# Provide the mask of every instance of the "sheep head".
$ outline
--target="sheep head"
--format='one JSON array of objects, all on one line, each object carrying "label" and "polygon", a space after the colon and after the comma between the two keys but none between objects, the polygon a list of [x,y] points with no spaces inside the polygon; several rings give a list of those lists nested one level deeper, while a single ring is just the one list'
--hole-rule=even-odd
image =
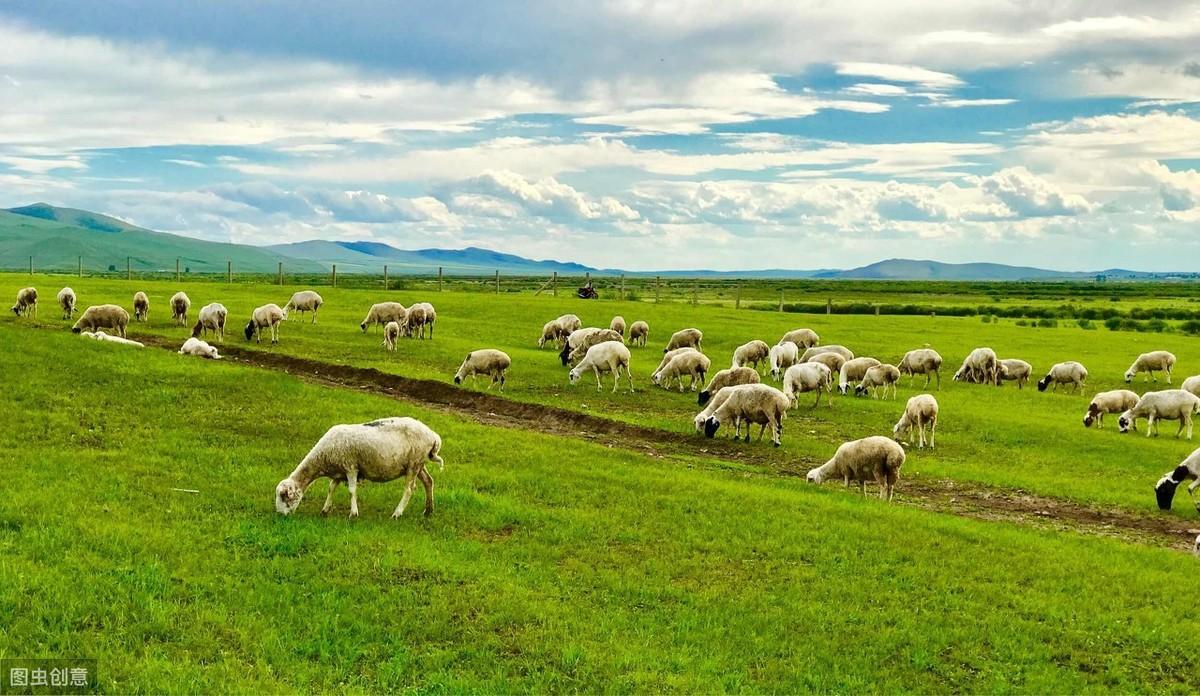
[{"label": "sheep head", "polygon": [[1126,411],[1121,414],[1118,420],[1118,425],[1120,433],[1127,433],[1133,425],[1134,421],[1131,411]]},{"label": "sheep head", "polygon": [[1048,375],[1037,382],[1037,387],[1039,392],[1044,392],[1048,387],[1050,383],[1050,376]]},{"label": "sheep head", "polygon": [[707,438],[713,438],[720,426],[720,421],[715,415],[713,416],[709,416],[704,422],[704,433]]},{"label": "sheep head", "polygon": [[295,511],[302,499],[304,494],[304,490],[299,483],[292,479],[288,478],[281,481],[276,487],[275,505],[277,512],[283,515],[288,515]]},{"label": "sheep head", "polygon": [[255,323],[252,319],[245,327],[244,332],[245,337],[248,341],[252,339],[254,335]]},{"label": "sheep head", "polygon": [[711,392],[707,390],[699,392],[697,399],[698,401],[698,405],[705,406],[711,399]]},{"label": "sheep head", "polygon": [[1131,383],[1137,373],[1132,369],[1127,370],[1124,375],[1124,379],[1126,383]]},{"label": "sheep head", "polygon": [[1155,493],[1158,505],[1161,510],[1171,510],[1173,498],[1177,488],[1186,478],[1190,472],[1186,466],[1180,465],[1171,472],[1163,476],[1155,485]]}]

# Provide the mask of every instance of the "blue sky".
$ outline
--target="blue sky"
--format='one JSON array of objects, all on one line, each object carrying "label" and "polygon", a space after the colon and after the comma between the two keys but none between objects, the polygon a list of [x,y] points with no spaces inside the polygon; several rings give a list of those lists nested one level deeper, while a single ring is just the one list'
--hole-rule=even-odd
[{"label": "blue sky", "polygon": [[530,256],[633,269],[851,267],[891,257],[1000,262],[1082,270],[1117,266],[1153,270],[1191,270],[1200,248],[1200,3],[954,3],[693,3],[685,0],[499,3],[421,2],[104,2],[39,0],[0,3],[0,207],[41,201],[105,212],[147,227],[216,240],[259,244],[319,238],[382,241],[404,248],[482,246]]}]

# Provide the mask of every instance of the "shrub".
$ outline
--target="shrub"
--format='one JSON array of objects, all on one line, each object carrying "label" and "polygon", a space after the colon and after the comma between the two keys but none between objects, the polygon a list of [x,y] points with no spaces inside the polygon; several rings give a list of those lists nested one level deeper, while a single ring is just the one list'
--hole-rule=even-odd
[{"label": "shrub", "polygon": [[1058,323],[1056,319],[1048,318],[1043,318],[1038,320],[1037,326],[1041,328],[1058,328]]},{"label": "shrub", "polygon": [[1081,319],[1077,321],[1077,323],[1079,328],[1086,330],[1094,330],[1096,328],[1091,320],[1087,319]]},{"label": "shrub", "polygon": [[988,323],[992,323],[993,319],[990,315],[985,314],[981,316],[981,322],[986,324]]}]

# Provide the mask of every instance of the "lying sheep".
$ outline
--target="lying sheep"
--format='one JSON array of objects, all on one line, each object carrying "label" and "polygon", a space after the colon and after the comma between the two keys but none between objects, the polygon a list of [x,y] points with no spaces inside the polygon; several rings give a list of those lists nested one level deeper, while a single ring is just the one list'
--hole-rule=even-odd
[{"label": "lying sheep", "polygon": [[909,399],[906,404],[905,410],[899,421],[893,426],[893,438],[898,441],[906,437],[910,446],[912,441],[911,434],[914,426],[919,434],[919,448],[925,448],[925,427],[929,426],[929,445],[931,449],[935,448],[936,429],[939,411],[939,404],[933,396],[928,394],[920,394]]},{"label": "lying sheep", "polygon": [[703,406],[726,387],[744,384],[760,383],[761,379],[757,371],[747,367],[740,367],[721,370],[714,375],[706,387],[698,394],[698,404]]},{"label": "lying sheep", "polygon": [[1084,427],[1090,427],[1095,423],[1098,429],[1103,429],[1103,419],[1106,414],[1120,414],[1135,407],[1140,397],[1134,392],[1127,390],[1113,390],[1096,394],[1087,409],[1083,418]]},{"label": "lying sheep", "polygon": [[302,315],[306,312],[312,312],[312,318],[311,323],[315,324],[317,320],[317,314],[319,309],[323,304],[323,299],[317,292],[309,290],[299,291],[293,294],[286,305],[282,308],[283,316],[283,320],[288,320],[289,313],[293,311],[301,313]]},{"label": "lying sheep", "polygon": [[358,517],[357,486],[359,481],[387,482],[402,477],[406,478],[405,491],[392,517],[397,518],[403,514],[419,478],[425,489],[425,517],[434,511],[433,482],[426,468],[426,461],[435,462],[444,470],[444,462],[439,454],[442,443],[440,436],[418,420],[405,417],[381,419],[362,424],[335,425],[327,431],[291,474],[277,485],[275,504],[277,512],[286,516],[296,510],[311,482],[323,477],[330,478],[328,494],[321,512],[327,515],[332,507],[334,493],[339,483],[345,480],[351,496],[350,518]]},{"label": "lying sheep", "polygon": [[687,350],[673,357],[662,369],[657,371],[653,378],[654,383],[669,389],[672,381],[677,379],[680,393],[684,391],[683,382],[684,375],[690,377],[690,389],[695,392],[702,385],[711,365],[709,358],[698,351],[692,350]]},{"label": "lying sheep", "polygon": [[126,330],[129,320],[129,313],[119,305],[106,304],[88,307],[71,329],[76,334],[86,331],[95,331],[100,328],[116,330],[121,338],[126,338]]},{"label": "lying sheep", "polygon": [[38,296],[36,288],[32,287],[27,287],[19,290],[17,294],[17,300],[11,309],[16,316],[36,316],[37,310],[37,300]]},{"label": "lying sheep", "polygon": [[399,322],[404,336],[409,337],[417,336],[419,331],[419,338],[424,340],[426,329],[428,327],[431,340],[433,335],[433,325],[436,318],[432,304],[421,302],[410,306],[403,321]]},{"label": "lying sheep", "polygon": [[271,338],[271,345],[278,344],[278,327],[285,317],[285,313],[278,305],[270,303],[254,309],[250,320],[243,331],[247,341],[254,337],[257,343],[261,343],[262,329],[270,328]]},{"label": "lying sheep", "polygon": [[1031,379],[1033,372],[1033,368],[1028,362],[1018,359],[1003,359],[998,361],[996,379],[997,386],[1003,381],[1016,381],[1019,389],[1023,389],[1023,385]]},{"label": "lying sheep", "polygon": [[226,322],[227,321],[228,311],[224,305],[219,303],[211,303],[201,308],[196,325],[192,328],[192,337],[199,338],[202,333],[206,336],[209,331],[213,331],[223,343],[224,339]]},{"label": "lying sheep", "polygon": [[799,362],[798,358],[799,350],[795,343],[788,342],[775,345],[769,349],[768,357],[771,376],[776,380],[781,380],[786,370],[793,365]]},{"label": "lying sheep", "polygon": [[573,385],[577,383],[583,373],[590,370],[595,374],[597,382],[597,391],[602,390],[601,373],[612,373],[614,381],[613,393],[617,391],[619,384],[621,371],[624,370],[629,384],[629,393],[634,391],[630,366],[631,356],[629,351],[622,341],[608,340],[597,344],[588,349],[578,364],[573,367],[569,373],[569,383]]},{"label": "lying sheep", "polygon": [[925,375],[925,382],[922,389],[928,388],[931,374],[937,377],[937,389],[940,389],[940,372],[943,360],[938,352],[930,348],[922,348],[907,352],[897,366],[901,375],[910,375],[910,387],[915,380],[915,375]]},{"label": "lying sheep", "polygon": [[812,408],[818,407],[823,391],[827,396],[828,405],[832,407],[832,372],[826,365],[816,362],[794,364],[786,369],[783,380],[783,393],[788,397],[791,407],[795,408],[798,404],[797,394],[816,390],[816,399]]},{"label": "lying sheep", "polygon": [[480,349],[468,354],[453,378],[454,384],[461,385],[464,378],[470,377],[473,385],[477,374],[491,377],[491,382],[488,387],[488,391],[498,383],[499,391],[503,392],[506,381],[506,374],[511,364],[511,359],[508,354],[496,349]]},{"label": "lying sheep", "polygon": [[849,442],[840,446],[833,457],[823,465],[808,472],[807,481],[818,484],[828,480],[842,479],[848,488],[852,480],[858,482],[864,495],[866,482],[873,479],[879,486],[879,498],[891,501],[900,470],[906,458],[903,447],[892,439],[881,436],[872,436]]},{"label": "lying sheep", "polygon": [[[842,367],[847,361],[841,354],[834,352],[829,352],[811,356],[807,361],[801,360],[799,364],[816,363],[822,364],[830,369],[831,373],[840,375]],[[834,385],[831,381],[830,390],[832,392]]]},{"label": "lying sheep", "polygon": [[59,305],[63,312],[63,319],[70,320],[75,312],[77,299],[75,293],[71,287],[63,287],[57,294],[56,298]]},{"label": "lying sheep", "polygon": [[867,369],[861,381],[855,388],[855,396],[863,396],[870,392],[873,398],[878,398],[882,388],[884,399],[890,386],[894,399],[897,399],[897,384],[900,378],[900,372],[897,367],[886,364],[880,364]]},{"label": "lying sheep", "polygon": [[136,320],[140,322],[147,321],[148,317],[149,303],[148,296],[143,291],[139,291],[134,294],[133,301],[134,315]]},{"label": "lying sheep", "polygon": [[610,323],[609,329],[615,331],[621,335],[623,341],[627,328],[624,317],[618,315],[613,317]]},{"label": "lying sheep", "polygon": [[1200,397],[1200,375],[1187,378],[1183,383],[1180,388]]},{"label": "lying sheep", "polygon": [[144,344],[140,342],[116,336],[112,336],[100,329],[95,331],[84,331],[80,332],[81,336],[99,341],[108,342],[134,347],[143,348]]},{"label": "lying sheep", "polygon": [[746,442],[750,441],[750,429],[753,424],[760,424],[759,442],[769,425],[772,430],[772,444],[777,447],[781,445],[782,423],[791,402],[784,393],[770,385],[762,384],[748,384],[724,389],[720,395],[720,403],[704,421],[704,432],[706,437],[713,438],[722,423],[732,421],[734,425],[734,439],[738,438],[742,424],[746,425]]},{"label": "lying sheep", "polygon": [[1158,420],[1180,420],[1180,425],[1176,438],[1186,430],[1188,440],[1192,439],[1192,427],[1193,415],[1200,411],[1200,397],[1179,389],[1173,389],[1156,392],[1150,392],[1142,396],[1134,406],[1120,415],[1118,422],[1120,431],[1124,433],[1132,429],[1136,430],[1136,422],[1138,418],[1146,418],[1148,422],[1146,436],[1158,436]]},{"label": "lying sheep", "polygon": [[[1172,471],[1164,475],[1155,485],[1155,492],[1158,505],[1161,510],[1170,510],[1177,487],[1184,482],[1190,479],[1196,479],[1187,489],[1198,511],[1200,511],[1200,504],[1196,504],[1195,497],[1195,491],[1200,485],[1200,449],[1196,449]],[[1197,538],[1196,547],[1200,548],[1200,537]]]},{"label": "lying sheep", "polygon": [[187,315],[191,304],[190,299],[184,292],[180,291],[172,296],[169,303],[172,311],[172,320],[181,325],[186,326],[188,322]]},{"label": "lying sheep", "polygon": [[799,349],[805,350],[818,345],[820,340],[818,334],[811,329],[801,328],[786,332],[780,339],[778,343],[790,342],[796,344]]},{"label": "lying sheep", "polygon": [[997,383],[996,378],[998,359],[995,352],[990,348],[982,347],[972,350],[964,360],[960,368],[953,376],[954,381],[965,381],[969,383],[992,384]]},{"label": "lying sheep", "polygon": [[855,355],[850,349],[840,345],[832,344],[825,346],[816,346],[806,349],[798,361],[802,363],[812,360],[814,356],[829,353],[835,353],[839,355],[846,361],[854,359]]},{"label": "lying sheep", "polygon": [[383,347],[389,351],[395,351],[396,347],[396,343],[401,333],[401,328],[399,323],[395,321],[389,321],[384,328]]},{"label": "lying sheep", "polygon": [[384,327],[390,322],[402,323],[405,319],[407,310],[401,303],[389,301],[373,304],[364,319],[360,324],[360,330],[365,333],[370,326],[377,325]]},{"label": "lying sheep", "polygon": [[850,382],[860,382],[865,376],[868,369],[881,365],[880,361],[871,357],[859,357],[848,361],[843,364],[839,374],[839,393],[843,395],[848,394]]},{"label": "lying sheep", "polygon": [[1081,363],[1074,361],[1067,361],[1054,365],[1043,379],[1038,381],[1037,387],[1040,392],[1044,392],[1052,383],[1056,392],[1060,384],[1070,384],[1073,392],[1077,390],[1082,392],[1089,373]]},{"label": "lying sheep", "polygon": [[648,337],[649,328],[647,322],[639,320],[633,323],[630,327],[630,345],[645,347]]},{"label": "lying sheep", "polygon": [[1176,356],[1168,351],[1159,350],[1141,354],[1137,357],[1124,376],[1126,383],[1131,383],[1136,375],[1141,372],[1146,372],[1152,381],[1158,381],[1153,372],[1160,371],[1165,372],[1167,385],[1171,383],[1172,375],[1172,370],[1176,362]]},{"label": "lying sheep", "polygon": [[188,355],[217,360],[221,359],[219,354],[217,348],[194,336],[186,340],[179,350],[179,354],[184,355]]},{"label": "lying sheep", "polygon": [[621,335],[610,329],[602,329],[589,333],[583,336],[576,346],[571,347],[567,355],[565,364],[575,365],[584,358],[586,354],[592,347],[608,342],[613,342],[624,343]]},{"label": "lying sheep", "polygon": [[683,347],[690,347],[700,350],[703,334],[699,329],[689,328],[675,332],[671,337],[666,348],[664,349],[664,353]]},{"label": "lying sheep", "polygon": [[763,340],[753,340],[740,346],[734,351],[731,367],[736,368],[750,365],[757,370],[760,364],[767,362],[770,354],[770,348]]}]

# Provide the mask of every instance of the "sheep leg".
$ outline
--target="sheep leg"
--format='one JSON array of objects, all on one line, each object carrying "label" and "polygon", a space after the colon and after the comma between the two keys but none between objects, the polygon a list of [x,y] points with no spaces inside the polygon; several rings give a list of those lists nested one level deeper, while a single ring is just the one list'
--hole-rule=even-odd
[{"label": "sheep leg", "polygon": [[349,518],[357,518],[359,514],[357,499],[357,470],[352,468],[346,474],[346,478],[347,486],[350,492],[351,498],[351,506]]},{"label": "sheep leg", "polygon": [[629,392],[632,393],[634,392],[634,387],[632,377],[632,372],[631,367],[627,364],[625,367],[625,372],[629,385]]},{"label": "sheep leg", "polygon": [[814,409],[818,407],[821,399],[822,391],[819,386],[816,390],[816,400],[813,405]]},{"label": "sheep leg", "polygon": [[601,379],[600,372],[597,365],[593,365],[593,368],[597,383],[597,391],[602,391],[602,384]]},{"label": "sheep leg", "polygon": [[322,507],[321,512],[322,515],[326,515],[331,511],[333,504],[334,493],[339,484],[339,480],[335,478],[331,478],[327,497]]},{"label": "sheep leg", "polygon": [[401,516],[406,508],[414,490],[417,478],[417,472],[411,468],[407,477],[405,491],[397,507],[392,516],[393,518],[397,518]]},{"label": "sheep leg", "polygon": [[1151,437],[1156,431],[1156,419],[1155,414],[1151,413],[1147,418],[1148,422],[1147,429],[1147,437]]},{"label": "sheep leg", "polygon": [[423,465],[417,476],[421,481],[425,489],[426,502],[423,514],[427,517],[433,514],[434,508],[433,488],[434,486],[433,481],[426,468]]}]

